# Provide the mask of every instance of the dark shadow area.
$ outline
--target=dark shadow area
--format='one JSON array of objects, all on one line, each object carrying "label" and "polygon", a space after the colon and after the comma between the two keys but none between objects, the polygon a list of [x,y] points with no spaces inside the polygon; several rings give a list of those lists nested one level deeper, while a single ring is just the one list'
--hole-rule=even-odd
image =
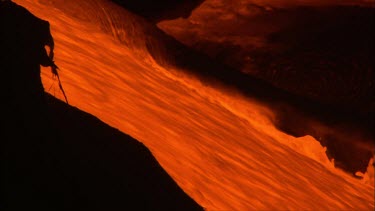
[{"label": "dark shadow area", "polygon": [[130,11],[141,16],[154,23],[156,23],[162,20],[166,20],[175,19],[180,17],[185,18],[189,17],[194,8],[198,7],[205,0],[162,0],[157,2],[150,0],[140,0],[136,1],[128,0],[111,0],[114,2],[125,8]]},{"label": "dark shadow area", "polygon": [[277,11],[271,14],[269,24],[281,19],[284,26],[265,37],[268,44],[268,49],[259,49],[249,52],[253,60],[253,67],[259,71],[257,77],[267,80],[276,86],[297,94],[306,96],[312,99],[339,107],[344,107],[365,115],[374,113],[375,76],[374,72],[375,48],[375,8],[363,7],[336,6],[319,8],[300,7]]},{"label": "dark shadow area", "polygon": [[[48,137],[44,139],[37,139],[24,132],[23,128],[12,126],[9,121],[25,118],[18,113],[10,113],[5,126],[7,132],[2,131],[1,144],[2,187],[1,210],[19,210],[35,208],[39,210],[187,210],[202,210],[202,208],[185,193],[163,169],[147,148],[140,142],[114,128],[107,125],[95,117],[46,94],[47,100],[47,119],[42,119],[49,127],[40,128],[35,134]],[[41,124],[34,120],[34,124]],[[53,131],[47,131],[53,127]]]},{"label": "dark shadow area", "polygon": [[36,17],[24,8],[9,1],[0,1],[0,69],[2,74],[0,83],[1,109],[1,129],[0,133],[1,189],[0,210],[155,210],[203,210],[200,206],[182,190],[160,165],[149,150],[141,143],[129,136],[122,133],[118,130],[107,125],[95,117],[63,102],[45,93],[40,78],[40,65],[48,66],[51,64],[44,46],[48,45],[53,46],[53,40],[49,30],[49,23]]}]

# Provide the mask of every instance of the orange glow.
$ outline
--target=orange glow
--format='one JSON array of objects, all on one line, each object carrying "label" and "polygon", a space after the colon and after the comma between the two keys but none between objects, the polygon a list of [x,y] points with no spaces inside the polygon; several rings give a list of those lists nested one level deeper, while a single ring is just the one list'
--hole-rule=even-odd
[{"label": "orange glow", "polygon": [[[83,0],[77,8],[68,8],[70,4],[65,0],[15,0],[39,17],[49,21],[56,45],[55,52],[56,64],[61,68],[60,77],[70,104],[96,116],[108,124],[132,136],[146,145],[163,167],[174,179],[186,193],[208,210],[374,210],[374,170],[371,164],[364,180],[355,179],[335,168],[325,155],[325,149],[312,137],[295,138],[276,129],[271,122],[272,112],[255,101],[251,101],[235,93],[206,86],[194,78],[178,70],[159,66],[142,46],[147,37],[142,30],[143,25],[132,24],[140,20],[104,0],[91,1],[93,6],[102,5],[101,9],[86,8]],[[45,90],[64,101],[56,81],[52,79],[50,71],[47,67],[41,71]],[[117,28],[115,21],[122,21],[125,29]],[[102,28],[100,24],[106,24],[107,28]],[[113,20],[114,17],[127,19]],[[129,33],[138,34],[133,38]]]}]

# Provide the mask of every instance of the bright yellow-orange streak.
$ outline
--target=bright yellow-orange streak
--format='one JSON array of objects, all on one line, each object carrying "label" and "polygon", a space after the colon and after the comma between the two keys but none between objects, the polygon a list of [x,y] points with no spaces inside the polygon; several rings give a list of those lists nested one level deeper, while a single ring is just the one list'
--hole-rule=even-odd
[{"label": "bright yellow-orange streak", "polygon": [[[177,70],[158,66],[144,49],[125,45],[101,30],[93,18],[80,18],[80,13],[75,16],[64,14],[65,1],[38,1],[51,3],[40,3],[29,0],[16,0],[38,16],[49,21],[56,44],[56,63],[61,68],[60,76],[66,93],[71,104],[96,116],[110,125],[132,136],[146,145],[165,169],[186,192],[207,210],[361,210],[374,210],[374,186],[364,181],[356,180],[337,170],[327,158],[321,145],[311,137],[295,138],[276,130],[269,120],[273,116],[271,111],[234,93],[230,93],[205,86],[195,79]],[[48,69],[43,69],[43,80],[46,90],[63,100],[63,96],[58,89],[57,82],[52,80]],[[98,13],[82,8],[86,15]],[[129,39],[145,39],[146,35],[139,32],[144,37],[129,37]],[[123,21],[137,21],[128,14],[128,19]],[[100,4],[105,1],[95,0],[93,4]],[[104,14],[119,12],[114,10]],[[140,30],[134,27],[127,30]]]}]

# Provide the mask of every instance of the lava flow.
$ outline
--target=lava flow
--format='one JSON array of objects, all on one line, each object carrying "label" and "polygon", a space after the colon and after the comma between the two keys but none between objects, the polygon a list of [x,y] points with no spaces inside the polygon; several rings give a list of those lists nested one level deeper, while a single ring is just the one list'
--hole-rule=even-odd
[{"label": "lava flow", "polygon": [[[55,51],[56,63],[60,68],[60,78],[70,104],[96,116],[108,124],[135,138],[146,145],[166,171],[170,174],[180,187],[202,206],[209,210],[374,210],[373,166],[369,164],[369,169],[363,180],[356,179],[334,167],[332,162],[326,157],[325,150],[313,137],[295,138],[276,129],[270,119],[274,116],[271,110],[234,92],[208,86],[181,70],[162,66],[155,62],[145,48],[146,42],[152,37],[146,21],[105,0],[85,1],[47,0],[17,0],[16,2],[26,8],[39,17],[49,21],[56,45]],[[41,69],[45,90],[64,101],[56,81],[51,76],[50,69]]]}]

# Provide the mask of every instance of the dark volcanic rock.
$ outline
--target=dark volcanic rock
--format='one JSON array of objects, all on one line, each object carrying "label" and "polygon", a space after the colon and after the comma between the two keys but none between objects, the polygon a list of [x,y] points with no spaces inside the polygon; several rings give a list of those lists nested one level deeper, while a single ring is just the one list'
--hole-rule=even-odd
[{"label": "dark volcanic rock", "polygon": [[122,6],[128,10],[133,12],[153,22],[158,22],[162,20],[175,19],[181,17],[185,18],[189,16],[193,9],[200,5],[204,0],[163,0],[159,1],[145,0],[131,1],[133,0],[111,0],[114,2]]},{"label": "dark volcanic rock", "polygon": [[269,45],[276,48],[251,52],[257,77],[263,78],[276,86],[297,94],[309,97],[315,100],[340,107],[350,108],[357,111],[369,114],[374,111],[374,103],[373,99],[375,87],[374,75],[375,47],[374,39],[375,35],[374,8],[350,7],[331,7],[327,8],[299,8],[282,12],[294,17],[289,25],[268,36]]},{"label": "dark volcanic rock", "polygon": [[48,109],[42,119],[24,121],[41,127],[31,133],[26,133],[28,125],[17,122],[23,119],[20,113],[8,113],[2,123],[1,146],[1,158],[2,174],[1,187],[2,197],[0,203],[1,210],[18,210],[34,208],[40,210],[126,210],[130,209],[143,210],[202,210],[202,208],[183,191],[164,170],[146,147],[141,143],[116,129],[109,126],[93,116],[69,105],[47,94]]}]

